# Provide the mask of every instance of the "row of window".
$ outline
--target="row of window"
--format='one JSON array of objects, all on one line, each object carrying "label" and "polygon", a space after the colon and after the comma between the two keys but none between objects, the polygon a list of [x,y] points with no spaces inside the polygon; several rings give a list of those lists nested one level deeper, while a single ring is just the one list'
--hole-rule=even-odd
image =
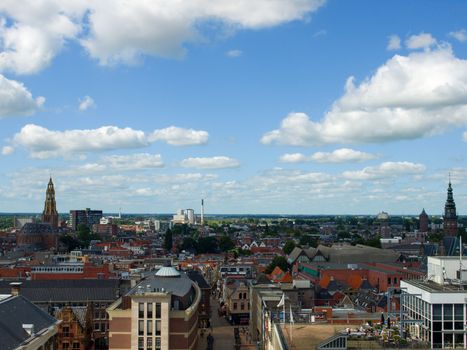
[{"label": "row of window", "polygon": [[70,343],[68,342],[63,342],[62,345],[62,349],[65,350],[74,349],[72,350],[80,349],[80,343],[78,342],[74,342],[72,343],[72,347],[70,347]]},{"label": "row of window", "polygon": [[[139,303],[138,308],[138,317],[141,318],[153,318],[153,305],[154,303]],[[155,316],[156,320],[161,318],[161,303],[155,303]]]},{"label": "row of window", "polygon": [[138,340],[138,350],[161,350],[161,338],[159,337],[151,338],[153,337],[147,337],[146,340],[146,349],[145,346],[145,338],[143,337],[139,337]]},{"label": "row of window", "polygon": [[[248,310],[249,308],[249,303],[240,303],[240,310],[246,310],[244,309]],[[237,310],[238,306],[238,305],[235,301],[233,304],[233,310]],[[246,305],[246,309],[245,307]]]},{"label": "row of window", "polygon": [[157,336],[161,335],[161,321],[156,319],[153,323],[153,320],[147,320],[146,323],[146,328],[145,325],[145,321],[143,320],[139,320],[138,323],[138,335],[143,335],[145,334],[149,336],[153,335],[153,334]]}]

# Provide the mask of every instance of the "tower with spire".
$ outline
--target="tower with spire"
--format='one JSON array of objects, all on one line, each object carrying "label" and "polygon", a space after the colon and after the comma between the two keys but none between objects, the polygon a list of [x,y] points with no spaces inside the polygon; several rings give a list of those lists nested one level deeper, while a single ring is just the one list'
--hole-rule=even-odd
[{"label": "tower with spire", "polygon": [[456,207],[453,196],[453,192],[451,182],[449,178],[449,183],[447,191],[447,199],[445,204],[444,217],[443,216],[444,221],[443,226],[445,235],[452,236],[456,236],[457,234],[458,224],[456,211]]},{"label": "tower with spire", "polygon": [[46,196],[43,214],[42,215],[42,223],[46,223],[50,224],[54,228],[58,228],[58,213],[56,207],[55,193],[54,186],[51,176],[46,191]]}]

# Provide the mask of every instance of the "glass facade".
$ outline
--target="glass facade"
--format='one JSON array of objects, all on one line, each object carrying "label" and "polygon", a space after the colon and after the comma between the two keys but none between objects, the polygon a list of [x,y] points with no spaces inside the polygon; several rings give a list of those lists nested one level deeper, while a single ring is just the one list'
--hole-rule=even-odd
[{"label": "glass facade", "polygon": [[403,292],[403,310],[405,314],[405,318],[423,321],[414,325],[410,328],[419,334],[411,334],[411,336],[416,336],[422,340],[430,343],[432,348],[467,348],[465,324],[466,323],[467,307],[466,303],[458,304],[449,303],[449,298],[447,298],[446,303],[439,303],[431,304],[423,300],[419,297]]}]

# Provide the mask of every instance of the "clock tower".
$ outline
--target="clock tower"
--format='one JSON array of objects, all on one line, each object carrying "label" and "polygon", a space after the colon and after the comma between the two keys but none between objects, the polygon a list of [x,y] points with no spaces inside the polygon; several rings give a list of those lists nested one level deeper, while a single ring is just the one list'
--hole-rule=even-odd
[{"label": "clock tower", "polygon": [[443,216],[444,221],[443,226],[445,235],[450,236],[457,236],[458,221],[457,220],[456,207],[453,196],[453,192],[450,180],[447,191],[447,199],[445,204],[444,217]]}]

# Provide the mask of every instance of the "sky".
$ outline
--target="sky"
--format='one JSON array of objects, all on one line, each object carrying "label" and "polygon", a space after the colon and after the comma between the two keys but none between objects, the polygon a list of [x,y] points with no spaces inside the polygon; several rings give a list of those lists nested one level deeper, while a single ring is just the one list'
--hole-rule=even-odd
[{"label": "sky", "polygon": [[0,212],[41,212],[49,176],[53,176],[59,213],[88,207],[109,212],[144,213],[170,213],[182,208],[193,208],[199,213],[201,197],[205,199],[205,212],[213,214],[376,214],[383,210],[391,214],[419,214],[424,207],[429,215],[442,215],[450,173],[459,215],[467,214],[467,52],[467,2],[460,0],[439,1],[305,0],[195,0],[189,2],[168,0],[2,0],[0,10]]}]

